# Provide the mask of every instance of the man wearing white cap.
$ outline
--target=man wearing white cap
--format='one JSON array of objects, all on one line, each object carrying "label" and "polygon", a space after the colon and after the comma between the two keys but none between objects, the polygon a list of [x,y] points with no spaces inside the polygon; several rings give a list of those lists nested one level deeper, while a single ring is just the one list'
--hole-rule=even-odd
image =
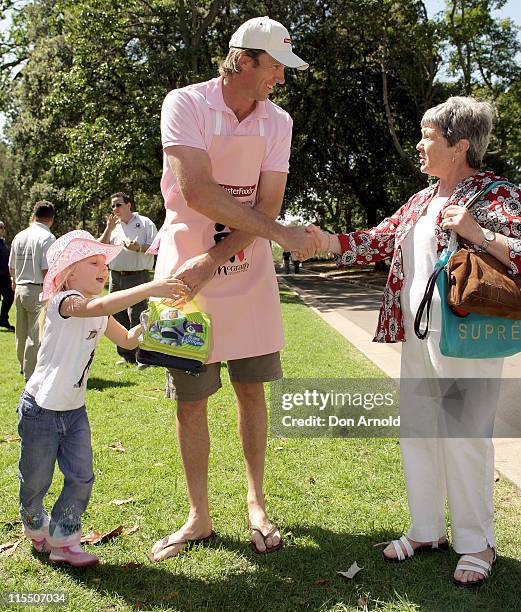
[{"label": "man wearing white cap", "polygon": [[283,334],[277,283],[268,239],[273,239],[290,251],[311,249],[315,241],[303,227],[285,227],[275,222],[281,208],[289,165],[292,125],[290,115],[268,99],[276,85],[284,85],[284,67],[305,69],[309,66],[293,52],[289,33],[281,24],[267,17],[258,17],[243,24],[231,37],[229,53],[220,66],[220,77],[169,92],[163,104],[161,122],[164,163],[161,185],[166,211],[165,223],[150,251],[158,253],[156,275],[165,276],[173,272],[196,294],[198,307],[212,316],[213,344],[205,373],[196,378],[172,369],[167,374],[168,395],[177,400],[177,431],[187,484],[190,507],[188,520],[179,530],[154,544],[151,557],[158,561],[177,554],[191,542],[206,540],[213,535],[207,492],[209,444],[206,410],[208,397],[221,388],[220,363],[225,360],[237,398],[239,429],[245,460],[248,484],[248,516],[254,550],[259,553],[271,552],[283,546],[279,531],[269,520],[265,510],[263,484],[267,429],[266,408],[263,383],[282,378],[279,352],[283,346]]}]

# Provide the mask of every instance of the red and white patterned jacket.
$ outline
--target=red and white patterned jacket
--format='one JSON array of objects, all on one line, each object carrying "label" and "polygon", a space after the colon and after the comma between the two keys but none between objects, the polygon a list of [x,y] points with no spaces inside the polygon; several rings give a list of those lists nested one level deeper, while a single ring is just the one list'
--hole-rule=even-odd
[{"label": "red and white patterned jacket", "polygon": [[[374,263],[391,257],[391,265],[383,297],[376,334],[373,341],[388,343],[406,341],[400,299],[404,279],[401,246],[402,242],[437,192],[437,183],[413,195],[399,210],[372,229],[357,231],[339,236],[342,251],[339,261],[339,266]],[[521,272],[521,189],[513,185],[500,185],[493,189],[471,207],[470,211],[475,220],[483,227],[504,235],[508,238],[510,261],[510,274],[518,276]],[[452,204],[463,205],[473,196],[493,181],[506,180],[489,172],[480,172],[459,183],[443,208]],[[447,245],[451,232],[442,230],[440,226],[443,210],[436,219],[435,232],[438,255]]]}]

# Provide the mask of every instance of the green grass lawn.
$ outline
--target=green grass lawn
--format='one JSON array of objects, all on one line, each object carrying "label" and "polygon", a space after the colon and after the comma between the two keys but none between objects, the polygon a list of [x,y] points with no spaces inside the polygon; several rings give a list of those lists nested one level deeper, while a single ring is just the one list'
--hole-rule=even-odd
[{"label": "green grass lawn", "polygon": [[[246,488],[241,450],[236,432],[236,414],[231,387],[223,371],[224,388],[210,400],[209,417],[212,439],[210,466],[210,501],[217,538],[209,547],[196,547],[174,559],[154,564],[145,556],[154,542],[184,522],[187,505],[182,469],[175,437],[174,404],[163,397],[164,371],[152,368],[139,372],[133,367],[115,367],[116,349],[103,339],[91,370],[87,400],[92,429],[96,481],[83,528],[106,532],[119,525],[140,527],[132,534],[119,536],[107,544],[90,547],[103,561],[99,566],[85,570],[53,566],[32,551],[28,541],[22,541],[13,555],[0,557],[0,590],[68,591],[70,610],[94,611],[103,610],[364,610],[406,611],[515,610],[521,609],[521,494],[505,480],[498,481],[495,494],[499,559],[491,579],[476,593],[453,588],[449,581],[458,558],[455,553],[419,557],[402,564],[385,564],[381,559],[381,548],[373,545],[400,536],[409,521],[397,439],[270,439],[267,456],[266,488],[268,513],[285,534],[286,547],[271,555],[257,555],[250,549],[245,506]],[[324,377],[383,376],[376,368],[289,292],[282,292],[287,346],[282,355],[286,377]],[[0,443],[0,544],[20,539],[17,504],[18,442]],[[16,362],[13,334],[0,331],[0,437],[17,434],[16,403],[23,386]],[[350,582],[336,573],[347,569],[355,560],[364,569]],[[60,491],[61,479],[58,470],[48,497],[48,507]],[[127,452],[115,452],[108,445],[119,440]],[[130,498],[135,501],[118,507],[110,502]]]}]

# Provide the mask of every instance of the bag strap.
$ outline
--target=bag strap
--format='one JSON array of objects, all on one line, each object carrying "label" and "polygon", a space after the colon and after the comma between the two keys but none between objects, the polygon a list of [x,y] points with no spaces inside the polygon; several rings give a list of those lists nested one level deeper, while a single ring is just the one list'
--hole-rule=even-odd
[{"label": "bag strap", "polygon": [[497,181],[493,181],[486,187],[480,191],[467,201],[463,206],[463,207],[468,209],[472,206],[482,197],[488,193],[498,185],[507,184],[512,184],[508,181],[504,180]]},{"label": "bag strap", "polygon": [[[503,180],[495,181],[492,182],[473,196],[461,207],[469,209],[479,200],[493,189],[499,185],[505,184],[506,185],[513,185],[509,181]],[[453,251],[457,249],[459,244],[458,237],[457,233],[453,230],[451,230],[448,245],[448,250]]]},{"label": "bag strap", "polygon": [[195,311],[191,306],[190,311],[191,312],[201,312],[201,310],[199,306],[194,298],[191,299],[193,300],[190,300],[183,305],[182,305],[180,309],[184,311],[186,315],[190,313],[186,309],[188,305],[193,305],[194,308],[195,306]]},{"label": "bag strap", "polygon": [[[430,314],[434,289],[436,286],[436,280],[438,276],[445,268],[445,266],[441,266],[436,268],[429,278],[424,295],[421,301],[415,316],[414,325],[414,331],[417,337],[422,340],[425,339],[428,334],[429,330]],[[425,309],[426,311],[426,322],[425,329],[421,332],[421,323],[423,316]]]},{"label": "bag strap", "polygon": [[[422,340],[427,337],[429,330],[430,315],[433,293],[436,286],[436,282],[438,275],[446,269],[446,265],[437,267],[433,272],[429,278],[424,295],[421,301],[416,314],[414,322],[414,330],[417,337]],[[492,182],[486,187],[470,198],[463,206],[468,209],[476,203],[481,198],[497,186],[503,184],[512,184],[508,181],[501,180]],[[452,229],[447,249],[450,253],[458,247],[457,234]],[[421,324],[423,316],[426,310],[426,325],[423,331],[421,329]],[[444,299],[443,295],[440,299]]]},{"label": "bag strap", "polygon": [[[186,310],[187,306],[187,305],[192,304],[195,308],[195,310],[190,310],[190,312],[202,312],[199,306],[195,300],[196,299],[192,299],[180,306],[176,306],[175,308],[184,312],[186,313],[184,314],[188,314],[190,313]],[[160,302],[168,305],[168,299],[162,298]]]}]

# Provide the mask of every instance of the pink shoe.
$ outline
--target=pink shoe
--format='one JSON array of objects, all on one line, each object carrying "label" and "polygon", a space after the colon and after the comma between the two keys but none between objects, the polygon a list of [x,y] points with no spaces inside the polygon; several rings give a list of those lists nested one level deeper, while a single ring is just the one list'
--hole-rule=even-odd
[{"label": "pink shoe", "polygon": [[73,544],[73,545],[61,547],[51,547],[51,550],[49,559],[54,562],[59,563],[65,563],[75,567],[85,567],[94,565],[100,562],[99,561],[98,557],[84,551],[79,544]]},{"label": "pink shoe", "polygon": [[48,529],[48,523],[45,523],[41,528],[37,530],[33,530],[25,526],[23,529],[24,535],[30,539],[35,550],[39,553],[50,553],[51,547],[48,541],[49,534]]},{"label": "pink shoe", "polygon": [[45,538],[39,540],[32,538],[31,537],[31,541],[34,548],[38,553],[48,553],[52,550],[50,546]]}]

